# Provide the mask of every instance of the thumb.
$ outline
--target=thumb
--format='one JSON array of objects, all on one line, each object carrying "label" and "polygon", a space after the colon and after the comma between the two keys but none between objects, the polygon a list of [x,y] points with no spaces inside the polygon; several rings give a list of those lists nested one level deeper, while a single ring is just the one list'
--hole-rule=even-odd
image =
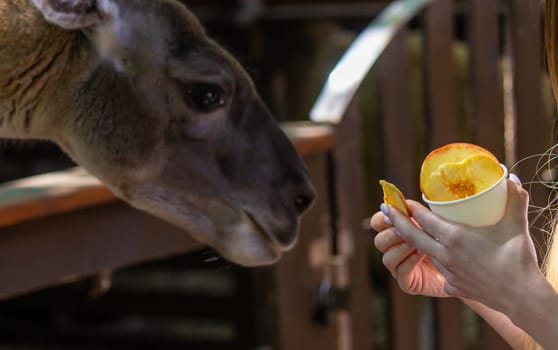
[{"label": "thumb", "polygon": [[529,194],[522,186],[518,178],[513,174],[511,174],[509,179],[507,179],[508,196],[505,214],[502,220],[506,222],[525,225],[528,225],[528,216]]}]

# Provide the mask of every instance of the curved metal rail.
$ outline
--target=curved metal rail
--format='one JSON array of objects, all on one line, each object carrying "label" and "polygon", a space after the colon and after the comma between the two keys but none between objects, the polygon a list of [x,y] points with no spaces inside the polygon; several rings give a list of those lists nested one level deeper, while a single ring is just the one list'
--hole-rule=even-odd
[{"label": "curved metal rail", "polygon": [[405,25],[422,9],[433,0],[399,0],[391,3],[362,31],[343,55],[329,75],[327,80],[310,113],[310,119],[315,122],[322,122],[336,124],[340,122],[348,106],[365,77],[401,27]]}]

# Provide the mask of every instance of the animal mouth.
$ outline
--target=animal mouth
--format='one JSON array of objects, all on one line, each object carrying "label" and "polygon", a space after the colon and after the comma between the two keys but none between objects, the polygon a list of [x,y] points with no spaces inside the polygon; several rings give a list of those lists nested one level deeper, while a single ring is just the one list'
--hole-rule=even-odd
[{"label": "animal mouth", "polygon": [[246,216],[248,217],[253,226],[260,235],[264,238],[266,242],[268,242],[270,247],[273,251],[279,255],[286,250],[273,236],[273,235],[262,226],[259,222],[254,215],[247,211],[245,211]]}]

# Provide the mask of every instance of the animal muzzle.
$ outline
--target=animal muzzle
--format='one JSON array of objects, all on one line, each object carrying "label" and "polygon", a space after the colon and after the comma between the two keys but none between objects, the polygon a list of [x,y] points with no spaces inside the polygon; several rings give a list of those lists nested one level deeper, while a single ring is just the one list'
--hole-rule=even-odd
[{"label": "animal muzzle", "polygon": [[280,218],[282,212],[285,219],[283,220],[286,224],[277,226],[273,233],[274,238],[279,245],[286,250],[290,249],[295,243],[299,229],[301,216],[311,207],[315,200],[316,194],[315,190],[312,184],[306,176],[294,180],[294,178],[287,182],[280,195],[281,208],[277,209],[276,218]]}]

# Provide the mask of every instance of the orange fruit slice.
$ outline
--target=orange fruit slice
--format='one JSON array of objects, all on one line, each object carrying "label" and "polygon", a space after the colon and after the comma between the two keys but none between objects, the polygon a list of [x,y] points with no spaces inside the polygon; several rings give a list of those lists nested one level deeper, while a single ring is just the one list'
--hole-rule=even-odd
[{"label": "orange fruit slice", "polygon": [[406,216],[410,215],[406,205],[405,198],[402,193],[394,184],[384,180],[378,180],[381,186],[383,191],[384,203],[393,206]]},{"label": "orange fruit slice", "polygon": [[504,172],[497,159],[492,153],[479,146],[466,143],[452,143],[434,150],[424,160],[421,168],[420,179],[420,188],[427,199],[434,201],[451,201],[471,196],[488,188],[494,184],[502,177]]}]

